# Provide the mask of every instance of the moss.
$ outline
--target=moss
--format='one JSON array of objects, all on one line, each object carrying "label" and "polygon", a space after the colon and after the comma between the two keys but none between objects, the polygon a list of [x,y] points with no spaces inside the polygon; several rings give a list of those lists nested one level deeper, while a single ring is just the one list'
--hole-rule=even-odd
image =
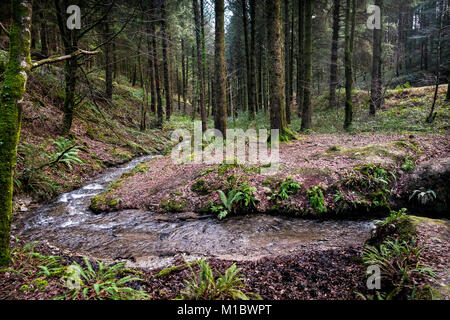
[{"label": "moss", "polygon": [[210,191],[204,179],[198,179],[191,187],[191,191],[192,191],[200,195],[206,195],[210,194]]},{"label": "moss", "polygon": [[102,193],[102,194],[96,196],[91,199],[91,202],[89,208],[95,213],[99,213],[103,212],[105,207],[108,206],[108,202],[107,197],[106,195]]},{"label": "moss", "polygon": [[161,200],[161,206],[163,210],[163,211],[171,213],[183,212],[183,211],[186,207],[186,201],[181,199],[182,200],[175,199],[171,199],[173,198],[167,199],[168,198]]},{"label": "moss", "polygon": [[121,199],[119,198],[115,198],[113,199],[108,202],[108,206],[111,208],[117,208],[117,206],[121,201]]},{"label": "moss", "polygon": [[112,148],[111,150],[110,148],[110,153],[114,158],[118,158],[124,161],[128,161],[132,159],[132,155],[129,151],[121,149],[116,148]]},{"label": "moss", "polygon": [[198,264],[200,260],[180,265],[169,267],[162,270],[158,272],[155,276],[155,278],[162,278],[166,277],[171,274],[182,270],[189,266],[192,266]]},{"label": "moss", "polygon": [[370,239],[367,240],[367,244],[374,246],[378,246],[387,240],[392,239],[397,239],[400,241],[404,241],[409,242],[417,236],[417,225],[412,217],[407,215],[404,215],[399,217],[390,223],[382,225],[377,226],[376,230],[372,235]]},{"label": "moss", "polygon": [[8,52],[6,51],[0,50],[0,73],[2,73],[6,70],[8,59]]},{"label": "moss", "polygon": [[22,107],[21,102],[25,92],[28,75],[31,69],[30,45],[31,43],[31,4],[28,2],[12,1],[12,7],[13,17],[10,29],[10,46],[8,63],[4,75],[4,79],[0,94],[0,211],[0,265],[8,265],[10,261],[10,255],[9,248],[12,213],[13,181],[13,173],[16,165],[17,153],[17,148],[20,136]]},{"label": "moss", "polygon": [[328,153],[332,153],[337,152],[341,150],[341,148],[337,146],[333,146],[329,148],[325,151]]}]

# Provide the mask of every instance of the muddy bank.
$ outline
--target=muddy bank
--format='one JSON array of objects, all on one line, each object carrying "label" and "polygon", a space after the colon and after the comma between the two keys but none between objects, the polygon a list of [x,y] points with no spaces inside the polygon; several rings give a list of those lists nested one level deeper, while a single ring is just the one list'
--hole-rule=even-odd
[{"label": "muddy bank", "polygon": [[[191,212],[213,214],[215,207],[222,205],[218,190],[227,194],[233,190],[248,193],[254,199],[252,207],[235,203],[231,213],[266,213],[311,218],[334,218],[388,215],[390,208],[423,206],[419,212],[430,215],[445,216],[448,208],[449,185],[441,182],[449,175],[450,143],[449,136],[375,135],[315,135],[299,136],[299,140],[280,146],[280,170],[272,175],[261,174],[261,165],[227,164],[216,166],[196,164],[175,165],[169,157],[149,161],[130,173],[125,174],[105,192],[93,198],[90,208],[98,213],[127,209],[136,209],[164,213]],[[425,206],[410,198],[416,189],[432,190],[437,196]],[[448,163],[435,170],[422,170],[428,164],[439,162]],[[297,190],[288,190],[290,182],[298,184]]]}]

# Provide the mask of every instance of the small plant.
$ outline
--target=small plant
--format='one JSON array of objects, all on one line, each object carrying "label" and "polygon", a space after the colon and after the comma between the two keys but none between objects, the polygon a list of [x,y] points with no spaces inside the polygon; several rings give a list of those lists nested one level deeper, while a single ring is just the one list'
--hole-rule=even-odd
[{"label": "small plant", "polygon": [[65,294],[65,297],[69,297],[73,299],[82,298],[88,300],[101,300],[105,299],[120,300],[139,300],[148,299],[149,295],[140,290],[135,290],[125,285],[134,281],[142,281],[141,279],[128,276],[120,278],[124,267],[126,263],[121,263],[111,266],[106,266],[101,262],[97,262],[98,266],[95,269],[86,257],[84,258],[85,270],[76,262],[68,268],[68,271],[65,276],[66,280],[75,279],[76,285]]},{"label": "small plant", "polygon": [[301,184],[296,183],[291,177],[288,177],[278,185],[278,190],[274,193],[272,194],[271,199],[280,200],[285,200],[289,199],[291,195],[297,194],[298,192],[301,188]]},{"label": "small plant", "polygon": [[310,200],[310,205],[312,209],[313,209],[315,213],[325,213],[327,212],[327,208],[326,208],[324,196],[322,191],[323,187],[319,185],[320,186],[314,186],[310,189],[306,190]]},{"label": "small plant", "polygon": [[256,190],[255,188],[249,186],[245,181],[239,188],[233,189],[229,191],[227,196],[222,190],[218,190],[218,192],[222,202],[222,204],[210,207],[213,213],[218,213],[218,218],[221,220],[233,212],[236,206],[246,210],[253,210],[256,206],[257,200],[253,194]]},{"label": "small plant", "polygon": [[376,226],[384,227],[388,225],[394,225],[398,220],[400,218],[406,215],[407,209],[403,208],[401,210],[397,211],[391,211],[390,216],[389,216],[384,220],[376,220],[375,223]]},{"label": "small plant", "polygon": [[[198,262],[199,270],[198,274],[195,273],[191,265],[186,262],[192,274],[186,282],[186,287],[179,295],[178,300],[223,300],[227,299],[238,300],[250,300],[250,297],[241,290],[247,288],[243,282],[243,278],[239,276],[241,269],[236,267],[235,263],[227,269],[223,275],[216,270],[218,276],[216,277],[208,262],[203,259]],[[252,294],[250,296],[257,299],[261,299],[258,295]]]},{"label": "small plant", "polygon": [[242,193],[237,191],[238,190],[232,189],[226,196],[225,194],[222,190],[218,190],[218,192],[222,202],[222,205],[214,206],[210,209],[215,213],[218,213],[218,217],[221,221],[223,219],[229,214],[233,211],[233,203],[239,199],[240,196],[241,198]]},{"label": "small plant", "polygon": [[415,164],[413,160],[409,157],[405,159],[405,160],[401,166],[402,170],[407,173],[411,173],[414,169],[415,168]]},{"label": "small plant", "polygon": [[415,279],[421,276],[435,277],[435,274],[431,268],[420,263],[420,256],[422,248],[416,244],[415,239],[409,242],[396,240],[387,240],[378,247],[370,246],[366,246],[363,252],[363,261],[365,265],[370,266],[376,265],[380,268],[385,289],[385,294],[380,296],[386,300],[391,300],[400,297],[405,294],[410,295],[415,289]]},{"label": "small plant", "polygon": [[48,165],[53,165],[59,163],[64,163],[72,171],[72,164],[83,164],[83,161],[78,157],[78,153],[81,148],[82,147],[78,146],[71,141],[61,136],[58,140],[51,140],[57,146],[57,151],[53,154],[49,154],[50,161]]},{"label": "small plant", "polygon": [[249,183],[245,182],[241,184],[242,185],[238,188],[238,192],[241,193],[241,194],[237,201],[240,207],[243,207],[251,210],[251,209],[255,208],[258,200],[253,196],[253,193],[256,192],[256,189],[247,185]]},{"label": "small plant", "polygon": [[409,197],[409,201],[412,201],[415,197],[421,205],[426,205],[429,203],[433,202],[437,197],[436,193],[432,190],[425,191],[419,190],[415,190],[411,196]]}]

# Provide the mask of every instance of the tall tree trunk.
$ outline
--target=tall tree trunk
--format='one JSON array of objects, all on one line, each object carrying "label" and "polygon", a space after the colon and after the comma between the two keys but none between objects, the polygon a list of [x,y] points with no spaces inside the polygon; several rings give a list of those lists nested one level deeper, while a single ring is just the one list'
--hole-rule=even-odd
[{"label": "tall tree trunk", "polygon": [[305,5],[305,0],[299,0],[298,9],[299,9],[298,14],[298,46],[297,69],[297,91],[296,95],[297,103],[297,112],[299,116],[303,113],[304,88],[304,42],[305,20],[305,11],[304,13]]},{"label": "tall tree trunk", "polygon": [[115,40],[113,40],[112,43],[113,61],[113,78],[114,80],[117,79],[118,73],[118,65],[116,51],[116,47]]},{"label": "tall tree trunk", "polygon": [[166,4],[166,0],[163,0],[161,6],[162,19],[161,23],[162,43],[163,61],[164,75],[165,100],[166,106],[166,120],[170,120],[172,108],[171,104],[172,96],[171,97],[170,82],[169,64],[168,49],[168,38],[166,29],[167,19]]},{"label": "tall tree trunk", "polygon": [[151,34],[151,26],[150,26],[152,22],[150,22],[147,26],[147,32],[148,32],[147,36],[148,66],[148,74],[150,86],[149,91],[150,89],[150,97],[151,95],[150,106],[151,111],[154,114],[158,113],[157,112],[157,97],[155,83],[155,74],[154,61],[153,57],[154,51],[151,38],[155,36]]},{"label": "tall tree trunk", "polygon": [[305,0],[305,45],[304,64],[305,68],[304,85],[304,96],[302,118],[302,123],[301,127],[303,131],[307,130],[312,128],[312,109],[311,102],[312,80],[312,0]]},{"label": "tall tree trunk", "polygon": [[200,85],[200,101],[199,99],[201,117],[202,123],[202,130],[203,132],[207,130],[206,121],[205,93],[205,87],[203,71],[202,56],[201,32],[200,17],[199,9],[197,0],[193,0],[194,15],[196,31],[197,58],[198,74],[199,81]]},{"label": "tall tree trunk", "polygon": [[[381,77],[381,72],[382,46],[382,29],[373,29],[373,55],[372,70],[371,89],[370,112],[371,116],[376,114],[376,110],[381,108],[383,97],[382,98]],[[381,10],[381,15],[383,10],[383,0],[376,0],[375,5],[379,6]]]},{"label": "tall tree trunk", "polygon": [[243,19],[244,37],[245,59],[246,81],[246,87],[248,106],[249,118],[253,120],[255,115],[254,108],[254,99],[251,92],[251,81],[252,83],[251,75],[251,71],[250,50],[249,46],[248,27],[248,21],[247,4],[247,0],[242,0],[242,15]]},{"label": "tall tree trunk", "polygon": [[284,59],[285,65],[284,63],[285,77],[285,101],[286,121],[289,125],[290,121],[290,85],[291,87],[290,78],[290,66],[291,62],[290,55],[289,38],[290,40],[289,31],[290,24],[289,17],[290,17],[289,10],[289,0],[284,0],[284,40]]},{"label": "tall tree trunk", "polygon": [[338,58],[338,43],[339,39],[340,19],[340,0],[334,0],[333,19],[333,27],[332,44],[331,51],[330,74],[330,86],[329,103],[329,107],[332,108],[336,105],[336,90],[338,82],[338,64],[337,66]]},{"label": "tall tree trunk", "polygon": [[269,78],[271,91],[270,98],[270,119],[271,129],[280,129],[280,138],[284,140],[288,132],[286,120],[284,88],[285,84],[282,55],[281,16],[281,0],[267,0],[266,3],[267,23],[268,37],[269,61],[268,65],[269,69]]},{"label": "tall tree trunk", "polygon": [[185,62],[186,58],[185,51],[184,39],[181,39],[181,43],[182,63],[182,87],[183,107],[183,113],[185,116],[186,112],[186,89],[187,85],[186,72],[186,66]]},{"label": "tall tree trunk", "polygon": [[437,100],[440,81],[441,58],[441,43],[443,27],[444,13],[444,6],[443,1],[441,1],[439,10],[438,29],[438,38],[436,58],[436,81],[433,101],[431,109],[429,114],[426,120],[427,123],[432,123],[435,119],[437,114],[435,110]]},{"label": "tall tree trunk", "polygon": [[9,59],[0,93],[0,208],[0,266],[7,266],[10,262],[10,236],[12,216],[13,182],[13,177],[16,164],[17,148],[19,141],[22,116],[22,109],[23,97],[25,93],[28,75],[31,68],[31,59],[30,54],[31,38],[32,0],[11,0],[12,16],[12,22],[10,28],[10,36]]},{"label": "tall tree trunk", "polygon": [[[155,77],[155,86],[157,99],[156,100],[157,116],[158,120],[157,121],[158,127],[162,128],[163,122],[163,117],[164,115],[162,101],[161,88],[159,72],[159,63],[158,52],[156,42],[156,36],[154,23],[152,22],[150,25],[150,30],[152,38],[153,60],[154,71]],[[156,17],[152,16],[153,20]]]},{"label": "tall tree trunk", "polygon": [[354,32],[355,28],[356,6],[356,0],[347,0],[346,9],[345,39],[345,77],[346,83],[345,87],[346,91],[345,114],[344,129],[348,130],[352,124],[353,112],[352,89],[353,91],[353,74],[352,76],[353,68],[353,52]]},{"label": "tall tree trunk", "polygon": [[222,132],[224,138],[226,138],[227,120],[227,110],[226,87],[226,68],[225,45],[224,16],[224,0],[215,0],[215,73],[215,101],[214,120],[216,129]]},{"label": "tall tree trunk", "polygon": [[47,57],[49,56],[48,46],[47,25],[45,14],[43,6],[41,6],[40,9],[39,16],[40,28],[40,32],[41,52],[42,56]]},{"label": "tall tree trunk", "polygon": [[[63,110],[64,114],[63,117],[62,130],[64,134],[68,135],[72,125],[75,102],[75,94],[77,79],[78,62],[76,58],[65,61],[64,65],[65,73],[65,98],[63,106]],[[70,55],[78,50],[78,39],[76,31],[68,30],[66,26],[65,11],[61,8],[59,0],[54,1],[56,9],[58,25],[64,49],[64,55]]]},{"label": "tall tree trunk", "polygon": [[291,122],[291,117],[294,95],[294,46],[295,42],[294,31],[294,14],[293,12],[295,8],[294,3],[293,1],[292,3],[292,16],[291,20],[290,45],[290,51],[289,55],[290,59],[289,72],[289,94],[288,107],[285,109],[289,112],[287,112],[287,123],[290,124]]},{"label": "tall tree trunk", "polygon": [[111,35],[110,26],[108,18],[103,24],[104,30],[103,38],[106,43],[104,47],[105,63],[105,81],[106,87],[105,94],[107,101],[112,101],[113,90],[113,86],[112,79],[113,81],[112,70],[112,53],[111,42],[109,39]]},{"label": "tall tree trunk", "polygon": [[256,0],[250,0],[250,18],[251,30],[250,51],[250,55],[249,92],[249,107],[252,119],[254,118],[257,110],[257,105],[256,82]]}]

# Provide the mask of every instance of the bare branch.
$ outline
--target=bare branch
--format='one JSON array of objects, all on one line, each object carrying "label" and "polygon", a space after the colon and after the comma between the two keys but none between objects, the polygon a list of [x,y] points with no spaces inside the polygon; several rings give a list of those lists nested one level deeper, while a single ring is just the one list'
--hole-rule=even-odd
[{"label": "bare branch", "polygon": [[75,58],[80,55],[95,55],[99,53],[98,51],[86,51],[80,49],[69,55],[67,55],[45,59],[38,61],[33,63],[31,69],[35,69],[42,66],[43,65],[47,64],[51,64],[71,59]]},{"label": "bare branch", "polygon": [[7,36],[10,37],[10,33],[9,32],[4,25],[0,22],[0,27]]}]

